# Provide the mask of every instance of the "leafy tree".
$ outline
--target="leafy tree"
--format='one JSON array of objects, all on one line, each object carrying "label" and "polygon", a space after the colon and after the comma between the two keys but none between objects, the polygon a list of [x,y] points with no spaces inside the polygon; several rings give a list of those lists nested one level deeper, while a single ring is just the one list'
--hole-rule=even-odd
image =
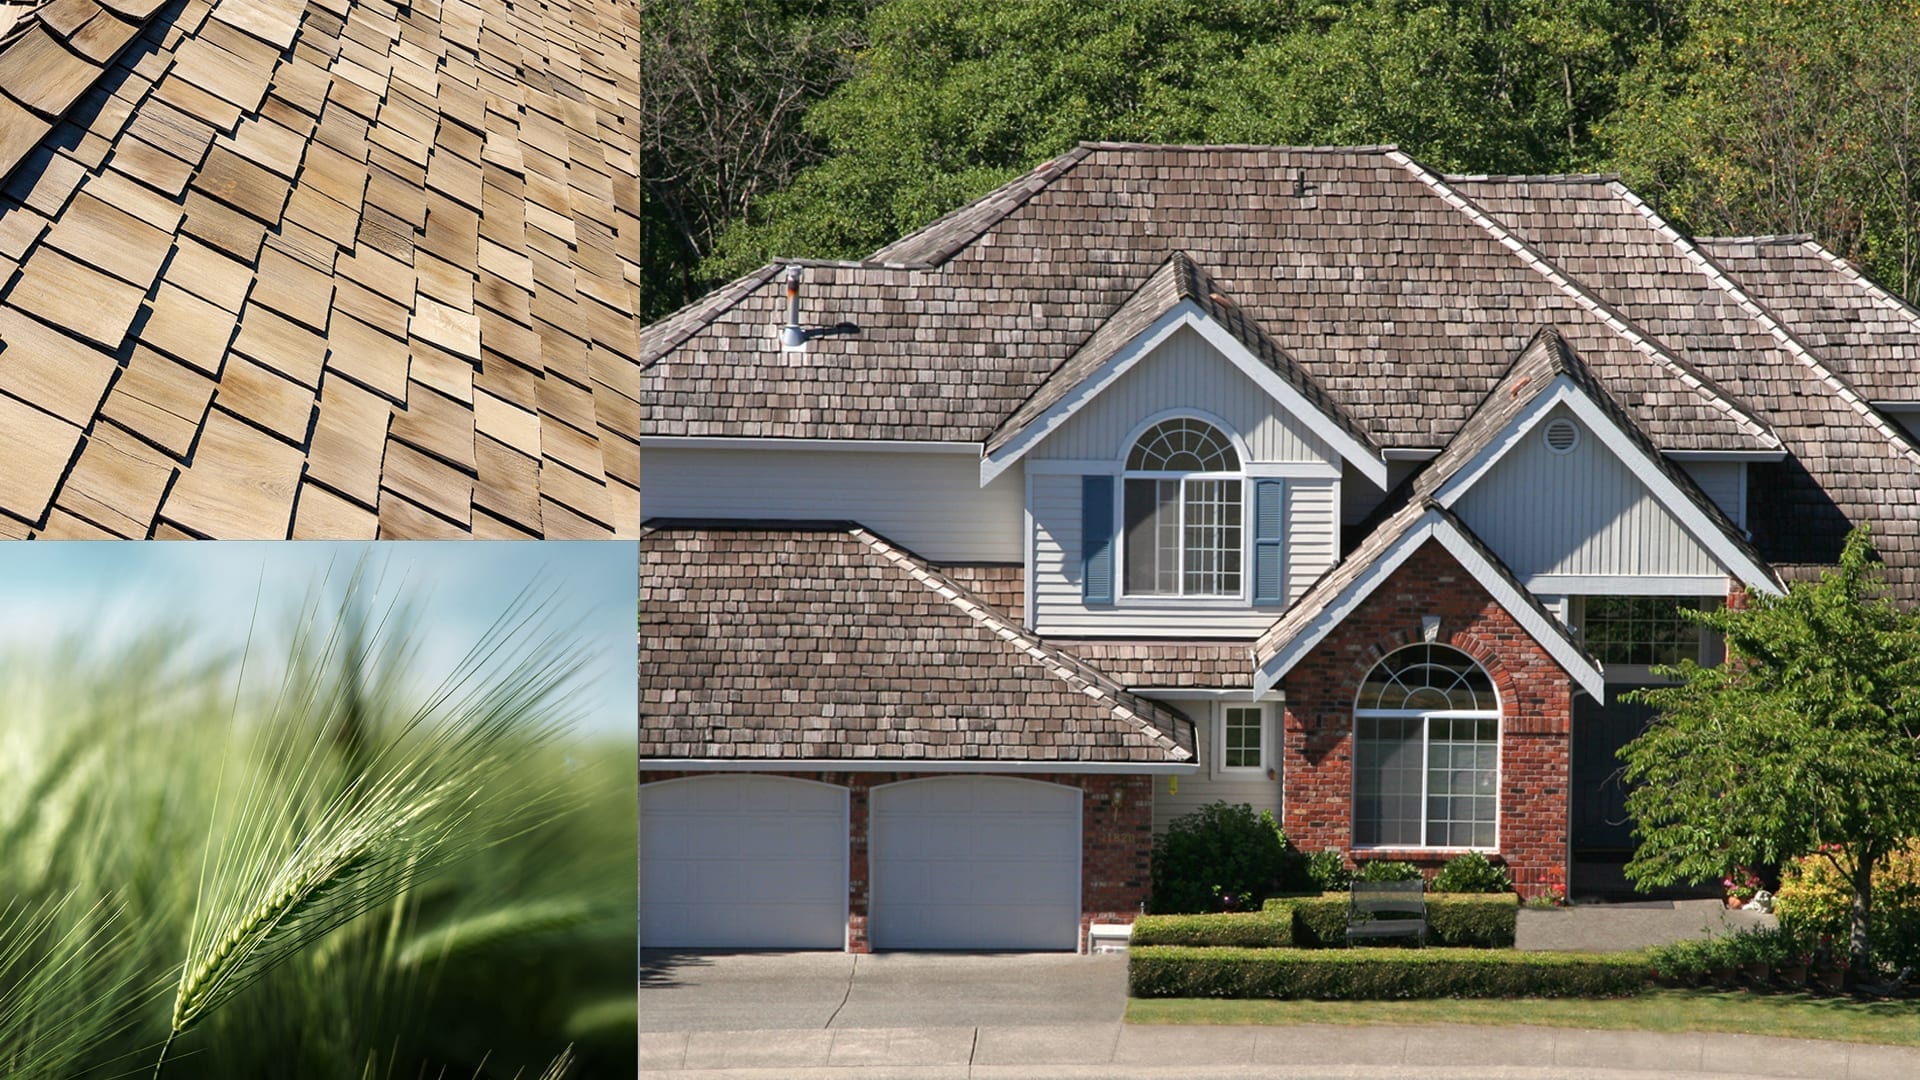
[{"label": "leafy tree", "polygon": [[1626,870],[1637,882],[1655,884],[1715,879],[1736,865],[1778,864],[1807,854],[1825,857],[1845,878],[1851,891],[1850,951],[1856,971],[1870,972],[1874,877],[1883,860],[1920,832],[1920,614],[1900,610],[1885,598],[1865,525],[1850,534],[1838,565],[1813,583],[1796,583],[1783,598],[1754,597],[1749,608],[1682,614],[1726,637],[1728,663],[1711,669],[1689,661],[1660,671],[1683,680],[1676,685],[1639,691],[1633,696],[1661,710],[1647,731],[1621,751],[1628,779],[1638,785],[1627,798],[1641,844]]},{"label": "leafy tree", "polygon": [[1909,298],[1920,288],[1920,0],[1820,0],[1791,4],[1768,0],[1694,0],[1686,31],[1675,46],[1653,52],[1622,86],[1622,105],[1601,131],[1614,161],[1631,185],[1683,226],[1703,234],[1809,233]]}]

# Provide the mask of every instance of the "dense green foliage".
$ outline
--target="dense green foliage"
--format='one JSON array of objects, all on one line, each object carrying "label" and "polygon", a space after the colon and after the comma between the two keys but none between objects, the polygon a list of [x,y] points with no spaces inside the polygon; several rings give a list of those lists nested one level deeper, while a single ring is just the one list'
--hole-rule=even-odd
[{"label": "dense green foliage", "polygon": [[1275,889],[1290,865],[1285,838],[1269,810],[1257,814],[1247,805],[1216,802],[1176,819],[1154,843],[1152,858],[1152,909],[1155,914],[1211,913],[1229,905],[1257,909],[1259,898]]},{"label": "dense green foliage", "polygon": [[1432,882],[1433,891],[1441,893],[1501,893],[1513,891],[1514,886],[1507,870],[1495,864],[1481,853],[1471,852],[1454,858],[1445,863]]},{"label": "dense green foliage", "polygon": [[1268,900],[1261,910],[1248,912],[1187,915],[1148,915],[1137,918],[1132,925],[1130,948],[1145,945],[1284,947],[1293,945],[1294,916],[1284,901]]},{"label": "dense green foliage", "polygon": [[1084,140],[1332,145],[1393,142],[1440,171],[1511,173],[1617,171],[1682,228],[1704,234],[1810,232],[1905,296],[1920,286],[1920,0],[1821,0],[1784,6],[1771,0],[1344,0],[1100,0],[812,0],[701,0],[643,5],[643,58],[653,77],[643,129],[646,187],[645,317],[650,320],[774,257],[861,257]]},{"label": "dense green foliage", "polygon": [[1371,882],[1413,881],[1422,879],[1421,871],[1411,863],[1395,860],[1374,860],[1358,864],[1352,876],[1352,881]]},{"label": "dense green foliage", "polygon": [[[9,719],[0,730],[0,1074],[30,1078],[151,1075],[208,1077],[537,1076],[574,1044],[573,1077],[633,1075],[634,794],[631,745],[581,746],[560,741],[580,649],[527,609],[505,615],[494,636],[437,690],[412,686],[418,653],[393,617],[374,627],[348,612],[343,618],[310,611],[284,656],[250,656],[272,679],[242,679],[238,657],[196,662],[177,636],[156,633],[141,645],[102,653],[76,641],[0,662]],[[489,672],[481,649],[512,662]]]},{"label": "dense green foliage", "polygon": [[[1466,894],[1427,893],[1426,898],[1429,943],[1446,947],[1505,948],[1513,946],[1518,908],[1517,897],[1512,894]],[[1344,946],[1350,895],[1343,893],[1330,893],[1322,896],[1268,900],[1265,907],[1269,913],[1284,909],[1291,912],[1293,943],[1301,948],[1331,948]]]},{"label": "dense green foliage", "polygon": [[1813,583],[1796,583],[1783,598],[1754,597],[1748,609],[1682,613],[1725,637],[1729,662],[1710,669],[1691,662],[1662,670],[1683,681],[1635,694],[1661,711],[1644,733],[1622,750],[1639,847],[1625,869],[1637,883],[1715,880],[1736,866],[1777,865],[1808,854],[1828,861],[1853,892],[1850,931],[1853,964],[1863,972],[1870,966],[1874,873],[1884,858],[1920,832],[1920,613],[1899,610],[1884,597],[1864,526],[1849,537],[1838,566]]},{"label": "dense green foliage", "polygon": [[[1889,851],[1875,871],[1873,898],[1873,919],[1869,930],[1874,957],[1892,967],[1920,967],[1920,841]],[[1817,854],[1798,858],[1782,868],[1780,889],[1774,894],[1773,909],[1781,925],[1808,936],[1844,940],[1849,935],[1853,896],[1849,881],[1827,857]]]},{"label": "dense green foliage", "polygon": [[1647,959],[1640,953],[1601,954],[1427,949],[1272,949],[1151,947],[1133,949],[1129,961],[1129,994],[1135,997],[1190,997],[1369,1000],[1451,997],[1598,997],[1630,995],[1647,988]]},{"label": "dense green foliage", "polygon": [[1319,892],[1333,892],[1347,889],[1352,881],[1352,873],[1346,863],[1343,853],[1336,849],[1325,849],[1305,856],[1302,870],[1306,884],[1311,890]]}]

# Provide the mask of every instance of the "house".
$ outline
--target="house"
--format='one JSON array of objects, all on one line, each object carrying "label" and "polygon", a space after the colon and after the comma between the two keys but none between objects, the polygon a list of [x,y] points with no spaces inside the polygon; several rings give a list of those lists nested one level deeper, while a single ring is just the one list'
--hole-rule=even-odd
[{"label": "house", "polygon": [[402,537],[635,537],[638,526],[638,11],[624,0],[43,0],[7,4],[0,16],[0,537],[398,538]]},{"label": "house", "polygon": [[1391,147],[1324,149],[1087,144],[860,261],[770,265],[642,331],[647,520],[642,533],[642,944],[852,948],[1075,948],[1091,921],[1128,920],[1148,898],[1151,837],[1179,815],[1218,798],[1273,811],[1297,846],[1434,866],[1467,850],[1499,857],[1528,895],[1613,872],[1632,845],[1613,754],[1645,719],[1617,696],[1683,656],[1714,662],[1717,646],[1674,613],[1679,605],[1742,604],[1832,563],[1850,526],[1869,521],[1898,598],[1920,602],[1920,314],[1806,238],[1689,239],[1609,176],[1441,176]]}]

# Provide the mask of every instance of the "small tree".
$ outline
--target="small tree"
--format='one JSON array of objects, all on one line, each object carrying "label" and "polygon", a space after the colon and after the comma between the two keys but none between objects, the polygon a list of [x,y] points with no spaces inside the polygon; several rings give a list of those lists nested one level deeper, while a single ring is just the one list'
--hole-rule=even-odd
[{"label": "small tree", "polygon": [[1874,871],[1886,856],[1920,831],[1920,614],[1900,611],[1884,595],[1879,563],[1872,555],[1865,525],[1849,535],[1838,567],[1778,598],[1755,596],[1749,608],[1682,614],[1726,637],[1728,663],[1711,669],[1689,662],[1659,671],[1682,682],[1629,695],[1660,710],[1655,722],[1621,752],[1628,780],[1638,784],[1627,799],[1641,843],[1626,872],[1639,884],[1713,880],[1737,865],[1777,864],[1810,853],[1830,859],[1852,889],[1850,951],[1855,972],[1869,973]]}]

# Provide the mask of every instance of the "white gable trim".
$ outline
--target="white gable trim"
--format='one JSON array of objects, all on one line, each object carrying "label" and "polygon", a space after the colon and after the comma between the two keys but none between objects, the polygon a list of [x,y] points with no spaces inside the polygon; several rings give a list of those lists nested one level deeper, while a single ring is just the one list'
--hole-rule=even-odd
[{"label": "white gable trim", "polygon": [[1255,695],[1267,693],[1339,625],[1429,539],[1435,539],[1483,586],[1497,603],[1573,678],[1578,687],[1598,699],[1605,697],[1603,672],[1563,635],[1550,614],[1542,612],[1531,596],[1514,587],[1457,527],[1431,509],[1366,568],[1298,634],[1255,672]]},{"label": "white gable trim", "polygon": [[1479,481],[1556,406],[1564,404],[1636,478],[1724,570],[1749,586],[1769,595],[1782,595],[1782,589],[1770,570],[1747,555],[1738,544],[1635,444],[1603,410],[1564,373],[1523,408],[1503,432],[1433,494],[1437,502],[1450,508]]},{"label": "white gable trim", "polygon": [[1131,340],[1109,360],[1055,404],[1022,428],[1006,446],[982,457],[981,482],[983,487],[1059,428],[1179,329],[1191,327],[1286,410],[1381,489],[1387,486],[1385,459],[1338,425],[1282,377],[1270,369],[1228,331],[1190,299],[1184,299]]},{"label": "white gable trim", "polygon": [[650,436],[641,436],[639,442],[642,449],[674,450],[679,449],[766,451],[806,451],[953,454],[978,454],[983,444],[976,442],[837,439],[811,439],[767,437]]},{"label": "white gable trim", "polygon": [[1118,762],[1057,760],[917,759],[897,757],[840,759],[839,758],[640,758],[640,772],[659,771],[738,772],[896,772],[1196,775],[1201,767],[1196,763],[1152,762]]}]

